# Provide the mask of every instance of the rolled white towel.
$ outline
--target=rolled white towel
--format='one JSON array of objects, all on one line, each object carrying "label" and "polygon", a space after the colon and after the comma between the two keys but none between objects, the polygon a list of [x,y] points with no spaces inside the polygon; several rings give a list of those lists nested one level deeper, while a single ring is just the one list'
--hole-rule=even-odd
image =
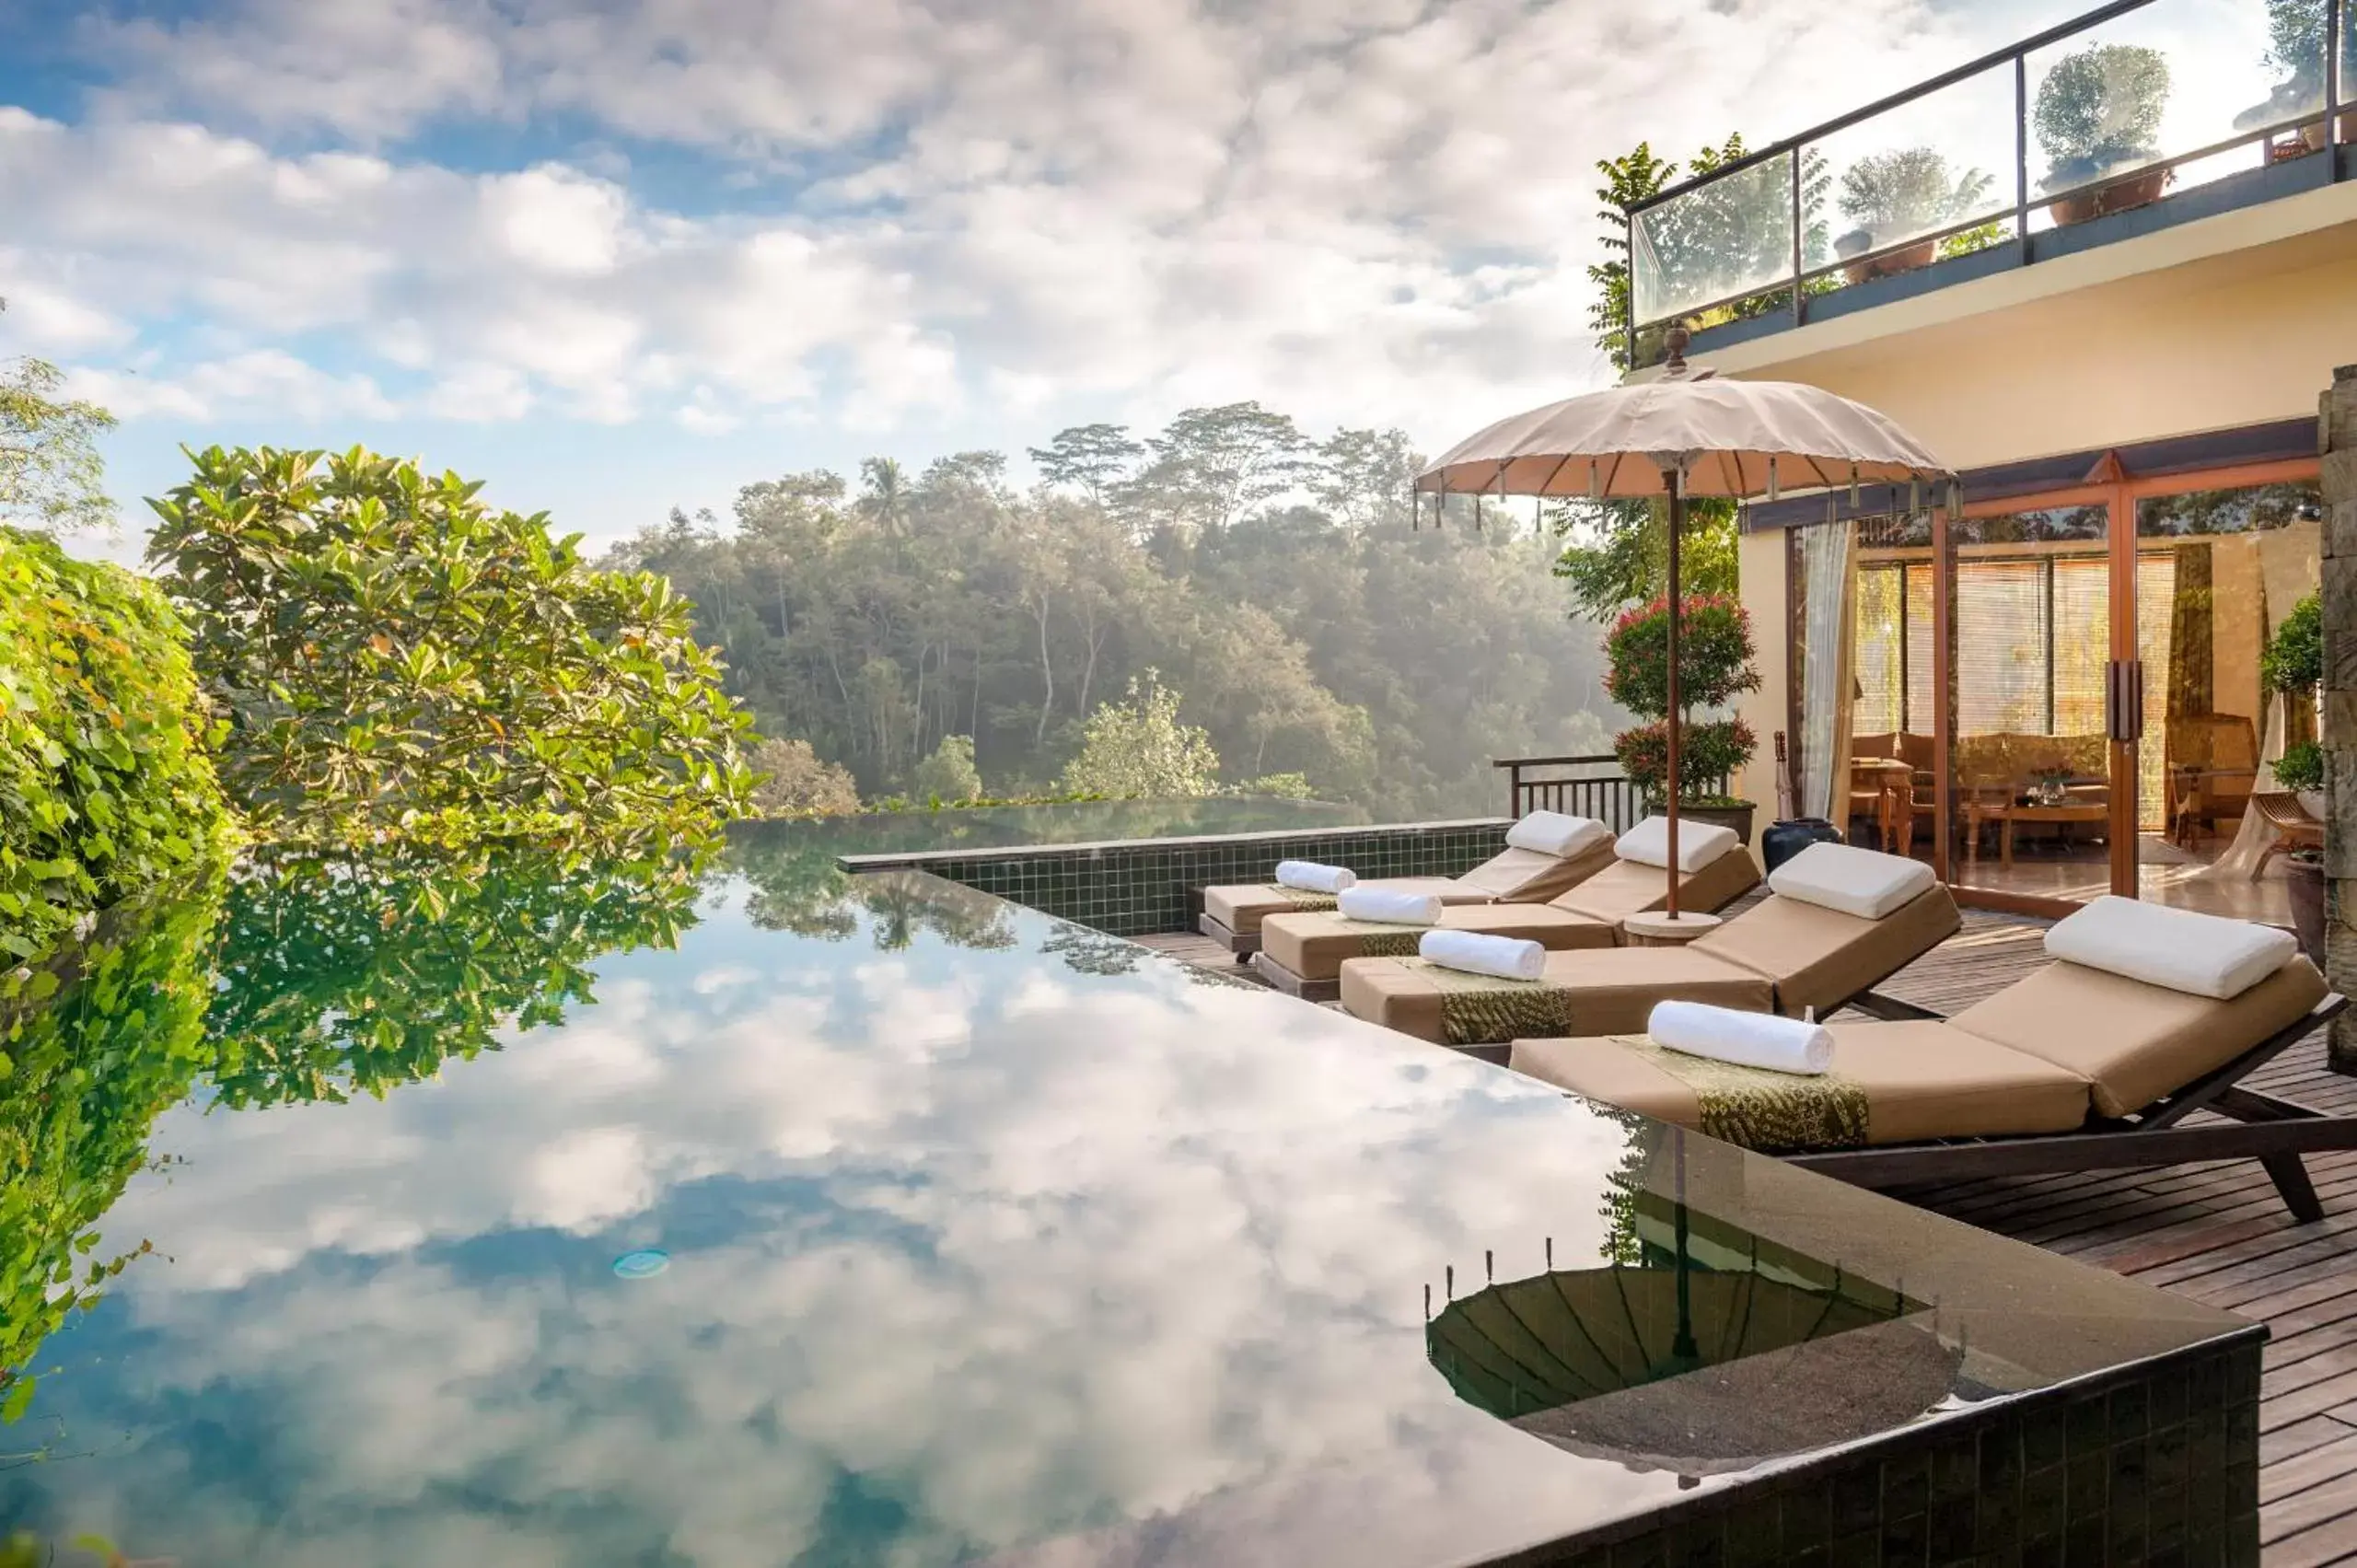
[{"label": "rolled white towel", "polygon": [[1508,829],[1504,841],[1509,847],[1520,848],[1567,859],[1583,854],[1611,838],[1610,830],[1595,819],[1541,809],[1527,814]]},{"label": "rolled white towel", "polygon": [[1828,1029],[1815,1022],[1679,1001],[1657,1003],[1648,1017],[1648,1033],[1658,1045],[1682,1052],[1757,1068],[1798,1074],[1820,1074],[1829,1070],[1834,1044]]},{"label": "rolled white towel", "polygon": [[1444,906],[1438,897],[1373,886],[1353,886],[1344,889],[1338,897],[1339,913],[1353,920],[1421,926],[1437,925]]},{"label": "rolled white towel", "polygon": [[1438,929],[1427,931],[1419,942],[1420,957],[1432,963],[1457,970],[1515,980],[1535,981],[1543,978],[1546,952],[1539,943],[1471,932]]},{"label": "rolled white towel", "polygon": [[1278,886],[1305,891],[1336,894],[1353,887],[1356,881],[1355,874],[1350,869],[1310,862],[1287,860],[1280,862],[1275,868],[1274,878]]}]

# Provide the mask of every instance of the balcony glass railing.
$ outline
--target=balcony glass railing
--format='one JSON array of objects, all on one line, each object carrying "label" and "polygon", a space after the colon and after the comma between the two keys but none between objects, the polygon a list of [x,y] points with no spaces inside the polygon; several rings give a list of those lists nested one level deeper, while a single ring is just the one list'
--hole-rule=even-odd
[{"label": "balcony glass railing", "polygon": [[[2324,153],[2331,141],[2357,142],[2357,0],[2120,0],[1682,186],[1631,210],[1631,349],[1642,330],[1678,318],[1702,326],[1782,311],[1805,320],[1813,297],[2011,241],[2030,261],[2037,236],[2252,169]],[[2316,164],[2320,181],[2336,176],[2341,160],[2328,156]]]}]

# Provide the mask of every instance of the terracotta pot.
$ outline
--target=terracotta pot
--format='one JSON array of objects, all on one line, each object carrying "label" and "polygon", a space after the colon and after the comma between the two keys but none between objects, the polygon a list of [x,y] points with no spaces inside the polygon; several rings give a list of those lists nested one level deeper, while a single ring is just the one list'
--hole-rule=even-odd
[{"label": "terracotta pot", "polygon": [[2100,212],[2107,214],[2133,209],[2157,200],[2174,177],[2174,170],[2154,168],[2102,186],[2097,193]]},{"label": "terracotta pot", "polygon": [[1679,818],[1731,828],[1736,832],[1739,842],[1747,845],[1750,842],[1753,816],[1756,809],[1754,802],[1743,801],[1728,806],[1707,806],[1680,802]]},{"label": "terracotta pot", "polygon": [[2049,203],[2047,210],[2057,226],[2068,226],[2086,221],[2102,212],[2100,190],[2090,189],[2081,191],[2064,199]]},{"label": "terracotta pot", "polygon": [[2326,966],[2326,889],[2321,862],[2293,858],[2286,861],[2286,875],[2293,926],[2302,950],[2320,970]]},{"label": "terracotta pot", "polygon": [[1936,255],[1936,241],[1926,240],[1867,260],[1850,263],[1843,269],[1848,282],[1854,285],[1878,278],[1905,273],[1931,264]]}]

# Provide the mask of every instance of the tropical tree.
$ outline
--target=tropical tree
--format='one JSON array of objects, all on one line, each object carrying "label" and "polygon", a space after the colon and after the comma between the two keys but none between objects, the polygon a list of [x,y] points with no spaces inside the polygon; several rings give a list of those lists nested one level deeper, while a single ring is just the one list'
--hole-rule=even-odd
[{"label": "tropical tree", "polygon": [[1093,504],[1103,504],[1108,490],[1145,450],[1144,445],[1130,436],[1126,426],[1101,423],[1068,428],[1052,436],[1047,448],[1027,448],[1045,483],[1078,487]]},{"label": "tropical tree", "polygon": [[808,740],[762,739],[751,751],[748,763],[756,779],[752,794],[753,811],[763,817],[830,816],[856,812],[861,807],[856,783],[849,771],[818,757]]},{"label": "tropical tree", "polygon": [[747,807],[752,781],[738,751],[750,717],[722,691],[720,666],[692,635],[691,606],[659,576],[591,570],[572,538],[552,540],[544,519],[485,506],[476,483],[356,448],[347,454],[214,448],[195,455],[192,479],[158,501],[149,558],[192,627],[197,675],[229,723],[219,758],[224,783],[257,825],[277,836],[334,842],[398,837],[459,842],[495,838],[576,839],[651,831],[686,839]]},{"label": "tropical tree", "polygon": [[114,418],[99,405],[64,396],[64,374],[54,366],[34,357],[0,360],[0,522],[49,532],[111,531],[114,509],[103,488],[103,463],[96,444],[98,436],[115,425]]},{"label": "tropical tree", "polygon": [[1161,684],[1158,672],[1150,668],[1130,681],[1126,701],[1104,704],[1087,720],[1080,751],[1064,770],[1064,787],[1074,793],[1127,798],[1160,798],[1206,796],[1216,790],[1219,759],[1205,730],[1180,722],[1181,694]]},{"label": "tropical tree", "polygon": [[933,753],[918,765],[911,777],[911,792],[917,799],[953,803],[981,798],[983,793],[982,781],[975,763],[973,739],[968,735],[945,736]]}]

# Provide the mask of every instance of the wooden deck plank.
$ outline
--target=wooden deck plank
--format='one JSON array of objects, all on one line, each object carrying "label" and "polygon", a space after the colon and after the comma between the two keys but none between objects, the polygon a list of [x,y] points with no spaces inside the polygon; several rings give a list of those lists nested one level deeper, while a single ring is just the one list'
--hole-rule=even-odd
[{"label": "wooden deck plank", "polygon": [[[2357,1562],[2357,1152],[2334,1152],[2305,1162],[2328,1213],[2317,1225],[2293,1224],[2271,1183],[2255,1161],[2229,1161],[2168,1168],[1982,1179],[1893,1194],[1969,1223],[2269,1323],[2272,1335],[2262,1373],[2260,1488],[2266,1568]],[[1887,982],[1887,993],[1944,1012],[1960,1009],[2043,965],[2043,924],[1968,910],[1960,934]],[[2319,1036],[2305,1041],[2249,1078],[2250,1086],[2331,1112],[2357,1115],[2357,1080],[2329,1072]],[[1198,935],[1147,937],[1147,945],[1224,973],[1251,978],[1223,947]]]}]

